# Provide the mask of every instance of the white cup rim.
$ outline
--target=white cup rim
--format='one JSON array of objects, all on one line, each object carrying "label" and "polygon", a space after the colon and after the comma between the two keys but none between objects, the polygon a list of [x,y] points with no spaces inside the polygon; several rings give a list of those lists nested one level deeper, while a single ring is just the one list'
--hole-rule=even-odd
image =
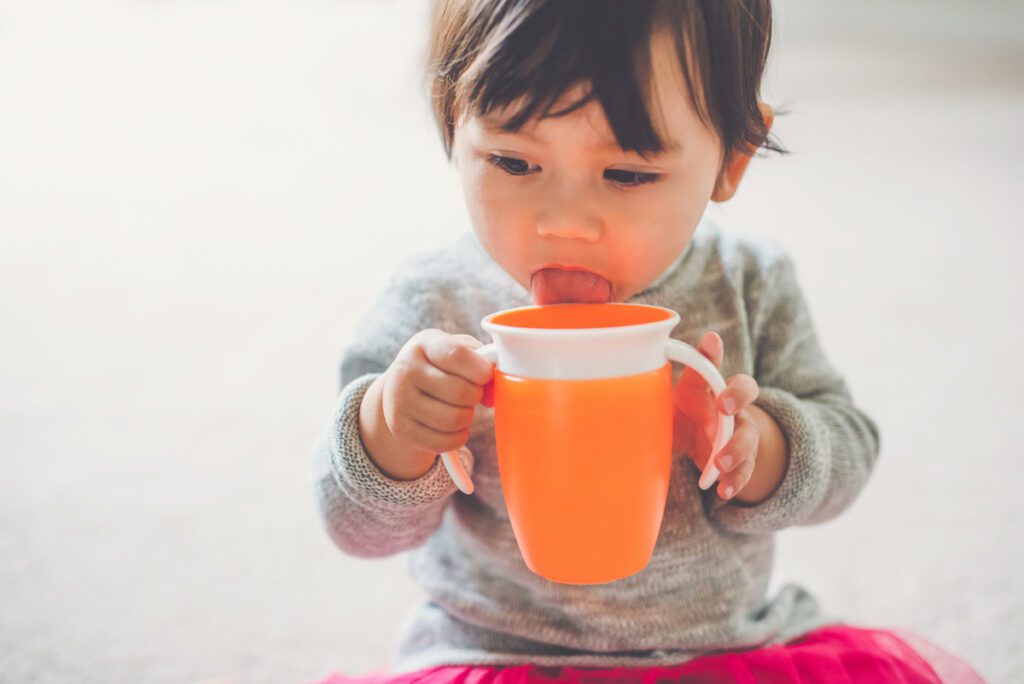
[{"label": "white cup rim", "polygon": [[521,311],[562,306],[575,306],[579,304],[570,303],[541,305],[530,305],[501,310],[490,314],[484,317],[481,322],[482,328],[488,331],[508,332],[522,335],[541,336],[563,336],[569,334],[576,336],[590,336],[607,335],[614,332],[619,332],[623,334],[647,328],[666,326],[671,330],[681,321],[679,313],[669,308],[656,305],[624,302],[608,302],[598,306],[615,306],[636,307],[660,310],[670,314],[668,318],[662,320],[629,325],[588,328],[535,328],[507,325],[492,322],[492,319],[498,316]]}]

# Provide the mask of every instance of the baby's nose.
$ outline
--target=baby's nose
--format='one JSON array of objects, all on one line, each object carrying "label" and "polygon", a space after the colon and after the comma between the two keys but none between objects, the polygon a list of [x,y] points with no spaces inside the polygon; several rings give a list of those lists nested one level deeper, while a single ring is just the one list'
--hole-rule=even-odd
[{"label": "baby's nose", "polygon": [[603,230],[603,222],[600,216],[593,208],[593,203],[576,200],[553,202],[537,216],[536,227],[538,235],[542,237],[554,237],[595,242],[601,237]]},{"label": "baby's nose", "polygon": [[586,175],[572,175],[565,173],[552,177],[545,186],[541,195],[536,198],[542,203],[536,216],[536,229],[539,236],[596,242],[602,236],[604,225],[601,208],[602,199],[599,185],[595,185],[594,180]]}]

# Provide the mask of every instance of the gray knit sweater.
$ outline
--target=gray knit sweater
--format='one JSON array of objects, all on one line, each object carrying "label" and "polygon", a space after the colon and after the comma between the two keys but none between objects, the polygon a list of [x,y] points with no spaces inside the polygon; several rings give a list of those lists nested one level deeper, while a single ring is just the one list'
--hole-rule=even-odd
[{"label": "gray knit sweater", "polygon": [[[479,321],[493,311],[531,304],[530,295],[491,259],[470,232],[434,251],[408,259],[364,315],[341,363],[340,394],[332,417],[313,449],[315,494],[327,533],[345,553],[370,559],[409,551],[409,571],[429,597],[409,614],[399,633],[391,669],[397,673],[442,664],[524,664],[587,667],[636,667],[675,664],[715,650],[740,649],[781,642],[829,622],[807,591],[789,584],[767,597],[775,531],[829,520],[847,508],[865,485],[879,451],[878,431],[873,421],[854,405],[845,382],[823,355],[790,260],[773,241],[735,235],[704,221],[677,262],[649,288],[629,301],[674,308],[683,319],[671,336],[695,346],[705,331],[716,330],[724,340],[723,377],[748,372],[761,386],[756,404],[776,419],[788,441],[791,462],[780,488],[767,500],[755,506],[718,499],[714,489],[700,491],[696,466],[681,454],[674,455],[669,494],[657,544],[647,568],[632,576],[604,585],[564,585],[531,573],[520,556],[502,496],[493,433],[493,409],[478,406],[467,446],[459,454],[477,489],[471,496],[459,493],[439,458],[422,478],[398,482],[384,475],[369,458],[359,436],[357,416],[363,393],[415,333],[426,328],[469,334],[488,343]],[[683,369],[674,363],[674,381]]]}]

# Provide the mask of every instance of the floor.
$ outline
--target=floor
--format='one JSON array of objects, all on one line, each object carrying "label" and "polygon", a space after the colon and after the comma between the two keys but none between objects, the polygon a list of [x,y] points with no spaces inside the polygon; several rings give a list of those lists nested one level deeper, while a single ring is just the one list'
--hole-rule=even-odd
[{"label": "floor", "polygon": [[[457,180],[445,163],[416,80],[425,6],[418,0],[169,2],[165,0],[17,3],[0,1],[0,478],[0,677],[11,682],[186,682],[222,676],[239,683],[308,682],[337,669],[359,675],[387,664],[394,628],[421,593],[406,576],[403,556],[370,562],[343,556],[318,527],[307,479],[309,446],[333,407],[339,356],[367,299],[403,255],[466,229]],[[909,628],[962,655],[992,682],[1024,682],[1024,547],[1015,517],[1022,484],[1021,356],[1024,234],[1016,204],[1024,178],[1024,8],[1008,1],[930,3],[927,17],[914,2],[781,1],[764,99],[785,110],[776,131],[792,154],[755,160],[736,200],[710,210],[731,228],[774,237],[792,252],[825,350],[884,433],[882,455],[872,481],[850,510],[832,523],[781,532],[774,587],[793,580],[810,588],[828,610],[858,624]]]}]

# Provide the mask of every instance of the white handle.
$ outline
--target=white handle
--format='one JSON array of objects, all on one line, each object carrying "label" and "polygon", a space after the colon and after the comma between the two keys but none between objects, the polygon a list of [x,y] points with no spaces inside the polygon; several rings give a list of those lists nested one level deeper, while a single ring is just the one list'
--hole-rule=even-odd
[{"label": "white handle", "polygon": [[[474,490],[474,486],[471,479],[454,452],[445,452],[441,454],[443,463],[459,490],[466,494],[472,494]],[[497,349],[495,344],[491,343],[477,348],[474,350],[484,358],[493,364],[497,364]]]},{"label": "white handle", "polygon": [[[693,347],[677,340],[669,339],[666,344],[666,355],[670,360],[679,362],[699,373],[709,385],[713,392],[716,399],[726,387],[726,383],[714,364]],[[714,465],[714,459],[732,436],[734,429],[734,417],[719,413],[719,422],[715,442],[704,470],[699,480],[699,487],[703,490],[708,490],[719,476],[719,471]]]}]

